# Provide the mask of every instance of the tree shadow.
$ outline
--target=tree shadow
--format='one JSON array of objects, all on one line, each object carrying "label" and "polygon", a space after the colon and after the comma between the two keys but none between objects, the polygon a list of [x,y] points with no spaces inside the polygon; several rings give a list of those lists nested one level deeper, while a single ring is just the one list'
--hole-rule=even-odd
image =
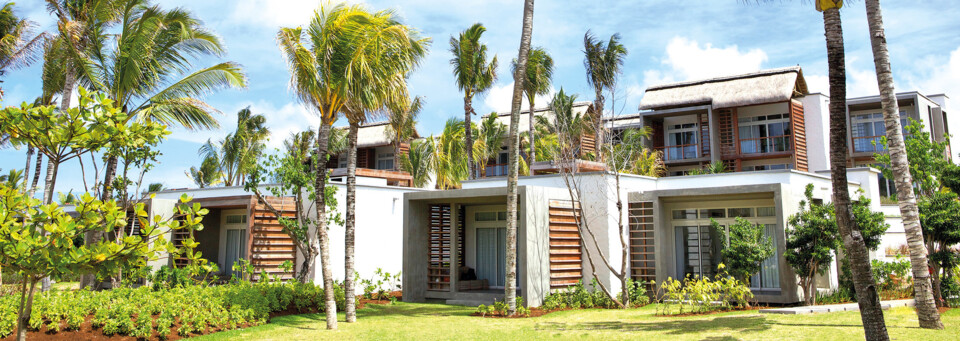
[{"label": "tree shadow", "polygon": [[[677,335],[710,331],[721,331],[725,330],[740,333],[747,333],[760,332],[770,329],[771,322],[762,316],[729,316],[725,317],[717,317],[707,320],[671,320],[665,317],[662,321],[638,322],[624,322],[620,321],[604,322],[588,322],[571,324],[552,322],[538,323],[535,329],[556,331],[573,330],[610,330],[631,332],[654,331]],[[716,340],[727,340],[727,338],[712,338]]]},{"label": "tree shadow", "polygon": [[455,306],[439,303],[419,303],[415,304],[393,303],[391,304],[367,304],[364,308],[357,311],[358,318],[363,317],[398,315],[410,317],[426,317],[449,316],[469,316],[474,312],[469,307]]}]

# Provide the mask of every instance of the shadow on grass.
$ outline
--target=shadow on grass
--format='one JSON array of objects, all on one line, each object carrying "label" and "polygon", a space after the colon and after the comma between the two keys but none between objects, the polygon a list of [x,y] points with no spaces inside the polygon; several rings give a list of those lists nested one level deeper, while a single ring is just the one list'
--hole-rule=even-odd
[{"label": "shadow on grass", "polygon": [[[537,324],[536,328],[540,330],[552,330],[556,331],[573,330],[603,330],[630,331],[650,331],[665,332],[669,334],[678,334],[698,333],[708,331],[727,330],[742,333],[762,332],[769,329],[771,324],[764,316],[730,316],[728,317],[718,317],[707,320],[671,320],[667,318],[646,322],[623,322],[619,321],[605,322],[591,322],[570,324],[549,322]],[[726,338],[714,338],[714,340],[726,340]]]},{"label": "shadow on grass", "polygon": [[[450,306],[443,304],[414,304],[394,303],[392,304],[368,304],[364,308],[357,310],[357,318],[362,319],[391,316],[416,317],[459,316],[469,316],[474,311],[467,307]],[[309,314],[291,315],[271,319],[269,324],[284,327],[306,330],[322,329],[325,328],[325,316],[322,312]],[[338,311],[338,322],[345,322],[342,311]]]}]

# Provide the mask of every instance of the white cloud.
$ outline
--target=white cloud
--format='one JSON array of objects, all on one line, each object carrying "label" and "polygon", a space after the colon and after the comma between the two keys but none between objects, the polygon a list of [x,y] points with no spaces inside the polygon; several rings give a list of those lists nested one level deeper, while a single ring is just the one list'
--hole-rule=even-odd
[{"label": "white cloud", "polygon": [[701,44],[696,41],[683,37],[675,37],[668,44],[663,57],[660,62],[666,69],[644,71],[644,82],[647,86],[668,82],[710,78],[720,76],[751,72],[760,70],[762,64],[769,59],[767,55],[762,49],[754,49],[747,51],[742,51],[735,45],[719,48],[709,43]]},{"label": "white cloud", "polygon": [[806,81],[809,93],[822,93],[829,96],[829,80],[827,76],[821,75],[805,75],[804,77]]},{"label": "white cloud", "polygon": [[217,130],[198,132],[179,129],[175,130],[170,138],[195,143],[204,143],[209,139],[216,141],[220,139],[228,133],[234,131],[236,126],[236,112],[249,106],[253,114],[262,114],[267,117],[266,124],[271,133],[267,146],[268,150],[281,147],[283,142],[293,133],[316,128],[320,122],[319,116],[307,110],[304,106],[294,102],[288,102],[279,108],[271,102],[261,100],[257,102],[247,102],[241,103],[231,110],[224,111],[224,115],[218,118],[221,123],[221,128]]},{"label": "white cloud", "polygon": [[[488,109],[499,113],[508,112],[511,110],[514,82],[509,82],[511,83],[501,86],[494,85],[486,94],[482,101]],[[548,94],[535,97],[535,105],[537,108],[547,106],[556,91],[552,86]],[[529,103],[524,94],[522,99],[521,110],[528,109]],[[478,112],[478,114],[487,114],[482,112]]]},{"label": "white cloud", "polygon": [[923,60],[917,63],[917,69],[922,70],[919,74],[907,78],[909,86],[924,93],[935,94],[944,93],[949,96],[960,97],[960,46],[950,53],[948,59],[932,57]]},{"label": "white cloud", "polygon": [[306,25],[314,13],[320,6],[320,1],[313,0],[240,0],[233,2],[234,7],[230,17],[231,21],[238,24],[267,26],[270,27],[293,27]]}]

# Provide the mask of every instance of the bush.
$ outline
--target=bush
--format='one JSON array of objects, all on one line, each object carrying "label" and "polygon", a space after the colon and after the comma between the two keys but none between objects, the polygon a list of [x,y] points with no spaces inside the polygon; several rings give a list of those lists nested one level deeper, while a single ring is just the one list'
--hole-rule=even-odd
[{"label": "bush", "polygon": [[871,266],[874,278],[879,286],[880,291],[894,291],[901,290],[905,287],[912,285],[911,269],[911,265],[910,261],[899,254],[893,262],[880,261],[875,259],[871,261]]},{"label": "bush", "polygon": [[[544,300],[542,308],[546,310],[555,310],[571,308],[576,309],[605,308],[617,308],[617,305],[611,300],[600,290],[588,291],[580,281],[578,283],[563,290],[549,294]],[[626,285],[628,289],[628,294],[630,298],[631,306],[637,307],[649,304],[649,297],[643,282],[628,279]],[[595,278],[592,286],[597,287]],[[618,294],[618,299],[622,299],[622,294]]]},{"label": "bush", "polygon": [[[169,334],[174,323],[179,321],[182,325],[175,331],[182,336],[203,332],[208,329],[233,329],[243,325],[258,325],[266,322],[271,314],[291,309],[303,312],[323,305],[323,288],[314,284],[267,282],[254,283],[240,282],[219,286],[175,285],[169,288],[164,284],[154,291],[151,287],[125,288],[94,292],[88,290],[68,291],[52,291],[36,295],[29,326],[35,331],[46,325],[49,329],[59,329],[64,323],[67,329],[78,329],[87,316],[93,315],[92,323],[107,335],[124,335],[147,339],[155,333],[162,339]],[[0,338],[11,335],[16,325],[18,296],[5,296],[0,298]],[[345,307],[343,288],[336,287],[337,307]]]},{"label": "bush", "polygon": [[717,310],[731,310],[735,308],[741,309],[749,306],[749,302],[754,296],[747,285],[726,273],[723,264],[719,264],[720,272],[712,280],[708,277],[690,276],[684,278],[683,282],[670,278],[661,283],[658,290],[659,304],[657,311],[657,315],[677,315],[687,313],[704,313]]},{"label": "bush", "polygon": [[[504,302],[495,300],[493,305],[478,305],[476,313],[482,316],[490,315],[493,316],[509,316],[508,314],[509,306]],[[522,296],[517,296],[517,301],[516,314],[512,316],[530,316],[530,309],[524,306],[524,300]]]}]

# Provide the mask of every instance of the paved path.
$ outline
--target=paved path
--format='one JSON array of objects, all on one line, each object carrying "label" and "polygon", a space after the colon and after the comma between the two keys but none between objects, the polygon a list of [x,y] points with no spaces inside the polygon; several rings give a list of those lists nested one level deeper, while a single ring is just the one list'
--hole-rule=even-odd
[{"label": "paved path", "polygon": [[[799,314],[820,313],[846,311],[858,311],[859,309],[857,303],[850,303],[848,304],[822,305],[793,307],[779,308],[760,309],[759,313],[778,314]],[[913,307],[916,302],[912,299],[883,301],[882,300],[881,305],[883,309],[888,309],[892,307]]]}]

